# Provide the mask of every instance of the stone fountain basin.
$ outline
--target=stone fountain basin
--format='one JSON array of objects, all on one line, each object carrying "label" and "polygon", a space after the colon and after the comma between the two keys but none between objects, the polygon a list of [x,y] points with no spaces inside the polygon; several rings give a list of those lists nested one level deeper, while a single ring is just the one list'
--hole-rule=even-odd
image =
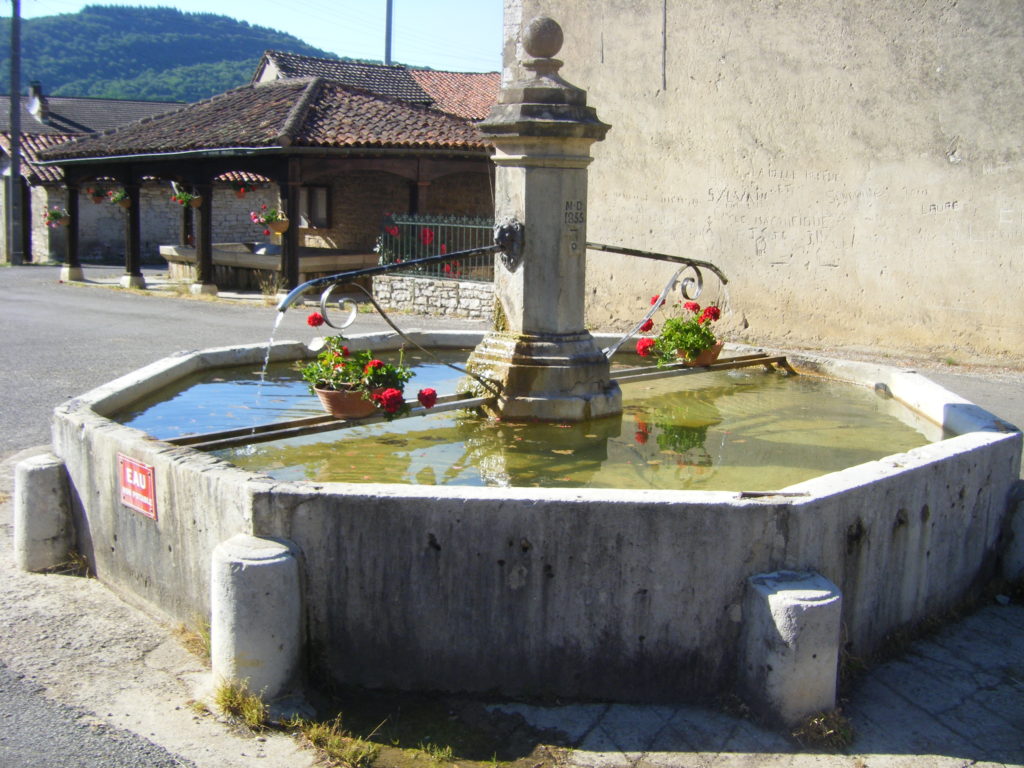
[{"label": "stone fountain basin", "polygon": [[[166,358],[58,406],[53,421],[54,451],[64,462],[70,480],[78,545],[100,580],[137,605],[188,624],[209,617],[211,558],[215,546],[238,534],[288,540],[300,561],[308,661],[340,683],[399,689],[498,692],[507,695],[655,701],[693,699],[729,687],[737,674],[746,580],[756,574],[786,569],[816,571],[840,587],[844,646],[855,657],[869,654],[894,630],[937,615],[975,594],[993,572],[1021,458],[1021,433],[991,414],[911,371],[872,364],[790,355],[795,368],[882,390],[957,436],[821,477],[772,493],[451,487],[275,481],[187,447],[174,446],[112,421],[109,415],[182,377],[205,368],[262,363],[265,346],[209,349]],[[153,467],[157,519],[141,515],[119,502],[118,453]],[[423,346],[469,348],[481,334],[453,332],[410,333]],[[313,354],[300,342],[275,343],[271,360],[301,359]],[[351,346],[398,347],[394,336],[375,334],[354,337]]]}]

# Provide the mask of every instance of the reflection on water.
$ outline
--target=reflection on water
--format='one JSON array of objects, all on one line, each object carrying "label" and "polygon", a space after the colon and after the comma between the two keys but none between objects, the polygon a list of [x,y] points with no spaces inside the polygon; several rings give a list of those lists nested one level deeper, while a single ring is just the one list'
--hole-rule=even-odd
[{"label": "reflection on water", "polygon": [[[731,490],[772,490],[941,439],[941,431],[894,402],[866,389],[805,376],[791,377],[750,369],[625,384],[623,415],[576,424],[517,424],[488,420],[463,412],[440,413],[220,451],[215,454],[237,465],[284,480],[403,483],[433,485],[509,486]],[[268,401],[259,405],[245,401],[243,384],[218,403],[210,395],[218,381],[189,387],[168,404],[178,423],[151,415],[164,407],[158,404],[135,415],[133,425],[163,435],[226,428],[242,409],[256,409],[252,423],[319,414],[318,404],[287,368],[270,371],[264,394]],[[441,393],[454,391],[459,374],[441,365],[420,368],[408,391],[431,385]],[[139,426],[148,420],[160,426]],[[182,412],[191,414],[183,425]]]}]

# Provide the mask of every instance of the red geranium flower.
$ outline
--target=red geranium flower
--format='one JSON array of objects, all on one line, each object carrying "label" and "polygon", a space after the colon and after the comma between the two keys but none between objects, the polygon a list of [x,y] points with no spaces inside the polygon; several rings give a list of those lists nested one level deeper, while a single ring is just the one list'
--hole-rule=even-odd
[{"label": "red geranium flower", "polygon": [[656,341],[652,338],[646,337],[638,340],[636,346],[636,353],[642,357],[646,357],[650,355],[651,349],[654,345]]},{"label": "red geranium flower", "polygon": [[641,325],[639,330],[642,332],[646,332],[652,329],[654,324],[652,319],[649,318]]},{"label": "red geranium flower", "polygon": [[343,357],[348,357],[350,354],[349,348],[346,346],[341,346],[341,352]]},{"label": "red geranium flower", "polygon": [[424,388],[418,392],[417,399],[423,407],[428,409],[433,407],[435,405],[437,398],[437,392],[432,388]]},{"label": "red geranium flower", "polygon": [[312,327],[318,327],[322,325],[325,321],[325,319],[321,313],[314,311],[307,316],[307,324]]},{"label": "red geranium flower", "polygon": [[714,305],[710,305],[704,309],[699,319],[700,322],[716,321],[720,318],[721,314],[720,308]]},{"label": "red geranium flower", "polygon": [[636,430],[634,437],[636,443],[642,444],[646,444],[649,438],[649,434],[645,431],[641,430]]},{"label": "red geranium flower", "polygon": [[402,391],[394,388],[387,388],[381,392],[372,396],[374,401],[386,412],[390,414],[394,414],[400,409],[404,402]]},{"label": "red geranium flower", "polygon": [[268,229],[264,229],[263,232],[264,235],[270,235],[271,233],[272,232]]},{"label": "red geranium flower", "polygon": [[698,312],[701,308],[699,303],[691,301],[689,301],[683,304],[685,310],[692,312]]},{"label": "red geranium flower", "polygon": [[364,374],[368,374],[377,368],[384,365],[384,361],[377,359],[371,359],[365,366],[364,370]]},{"label": "red geranium flower", "polygon": [[391,225],[386,228],[386,233],[393,237],[398,237],[399,233],[399,229],[397,225]]},{"label": "red geranium flower", "polygon": [[659,293],[659,295],[651,296],[650,304],[651,306],[656,305],[660,298],[661,298]]},{"label": "red geranium flower", "polygon": [[451,264],[447,263],[446,262],[443,266],[443,271],[446,273],[451,273],[452,269]]},{"label": "red geranium flower", "polygon": [[442,255],[446,255],[447,253],[447,245],[443,243],[442,243],[440,247],[440,254]]},{"label": "red geranium flower", "polygon": [[431,228],[427,227],[422,227],[420,234],[420,239],[424,246],[428,246],[432,244],[435,238],[434,232]]}]

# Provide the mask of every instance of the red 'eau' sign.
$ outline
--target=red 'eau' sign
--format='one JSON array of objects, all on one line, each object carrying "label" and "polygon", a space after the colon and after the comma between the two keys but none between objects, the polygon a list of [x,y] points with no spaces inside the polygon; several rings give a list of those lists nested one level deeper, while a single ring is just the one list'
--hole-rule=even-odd
[{"label": "red 'eau' sign", "polygon": [[154,484],[154,468],[122,454],[118,453],[118,466],[120,501],[125,505],[154,520],[157,520],[156,498]]}]

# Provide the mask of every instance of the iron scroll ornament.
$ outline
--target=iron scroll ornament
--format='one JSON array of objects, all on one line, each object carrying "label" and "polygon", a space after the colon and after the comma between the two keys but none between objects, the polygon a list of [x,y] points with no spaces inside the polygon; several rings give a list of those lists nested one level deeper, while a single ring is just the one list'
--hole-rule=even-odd
[{"label": "iron scroll ornament", "polygon": [[[622,345],[637,333],[648,319],[663,305],[672,290],[678,286],[682,297],[688,301],[694,301],[701,295],[703,288],[703,277],[699,268],[694,264],[686,264],[678,269],[671,277],[646,314],[617,342],[602,350],[606,358],[610,359]],[[688,270],[692,270],[694,274],[680,279],[680,275]]]}]

